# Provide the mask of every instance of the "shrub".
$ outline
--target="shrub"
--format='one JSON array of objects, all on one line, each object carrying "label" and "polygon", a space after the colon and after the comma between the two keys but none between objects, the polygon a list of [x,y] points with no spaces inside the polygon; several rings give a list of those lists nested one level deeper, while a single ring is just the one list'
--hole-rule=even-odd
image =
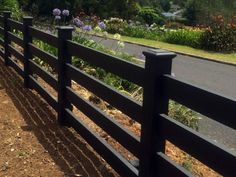
[{"label": "shrub", "polygon": [[165,24],[165,20],[164,19],[158,11],[151,7],[145,7],[141,8],[138,14],[140,18],[141,17],[148,25],[150,25],[154,23],[158,24],[159,25],[163,25]]},{"label": "shrub", "polygon": [[196,130],[198,130],[198,123],[200,118],[196,115],[198,114],[196,113],[184,106],[173,101],[170,101],[169,104],[169,116],[182,123],[187,126],[192,128]]},{"label": "shrub", "polygon": [[177,30],[173,30],[167,31],[164,35],[163,34],[162,41],[174,44],[177,44],[184,45],[196,48],[200,48],[201,39],[202,31],[197,29],[181,29]]},{"label": "shrub", "polygon": [[122,34],[124,30],[124,28],[128,25],[126,21],[122,19],[118,18],[110,18],[110,19],[105,21],[106,23],[107,29],[106,27],[107,32],[111,33],[113,34],[118,33]]},{"label": "shrub", "polygon": [[201,38],[201,46],[203,49],[221,52],[236,52],[236,16],[234,16],[230,22],[225,22],[224,17],[220,15],[216,17],[213,17],[212,23],[210,24],[209,28],[206,29]]},{"label": "shrub", "polygon": [[133,37],[142,38],[148,39],[155,40],[159,39],[162,33],[164,33],[158,28],[160,27],[155,27],[155,25],[150,25],[152,26],[148,27],[141,25],[135,26],[137,25],[127,25],[124,29],[122,33],[120,34],[127,36]]},{"label": "shrub", "polygon": [[18,1],[16,0],[0,0],[0,11],[10,11],[14,14],[11,15],[15,18],[19,19],[22,15],[21,10],[20,12]]}]

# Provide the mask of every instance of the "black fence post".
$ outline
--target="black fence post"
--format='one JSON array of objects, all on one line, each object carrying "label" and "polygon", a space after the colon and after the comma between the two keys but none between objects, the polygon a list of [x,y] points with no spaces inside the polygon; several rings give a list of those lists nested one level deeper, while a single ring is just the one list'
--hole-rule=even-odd
[{"label": "black fence post", "polygon": [[62,26],[58,27],[58,121],[60,124],[61,125],[65,125],[65,118],[64,120],[65,114],[65,108],[73,109],[71,108],[73,107],[69,103],[66,98],[66,88],[67,86],[71,87],[71,80],[68,79],[66,75],[66,63],[71,63],[71,60],[72,58],[68,51],[66,43],[67,40],[71,40],[72,38],[72,32],[74,28],[72,27],[67,27]]},{"label": "black fence post", "polygon": [[29,60],[33,57],[30,54],[29,47],[29,43],[32,43],[32,38],[29,34],[29,27],[33,25],[32,24],[33,18],[31,17],[24,17],[23,20],[23,41],[24,45],[23,43],[24,55],[24,85],[27,89],[29,86]]},{"label": "black fence post", "polygon": [[8,58],[10,55],[8,48],[8,46],[10,43],[9,39],[8,38],[8,31],[10,31],[10,28],[8,24],[8,20],[11,16],[11,12],[9,11],[5,11],[3,12],[4,22],[4,49],[5,53],[4,58],[6,67],[8,64]]},{"label": "black fence post", "polygon": [[171,74],[172,60],[176,55],[172,53],[160,51],[153,51],[151,52],[143,52],[146,58],[145,67],[145,75],[143,99],[143,117],[141,135],[141,153],[139,165],[139,177],[153,177],[155,176],[153,171],[154,167],[155,153],[158,152],[165,152],[165,140],[161,138],[158,134],[156,130],[154,132],[154,124],[158,124],[158,115],[164,113],[168,113],[168,105],[169,101],[167,97],[163,91],[162,76],[165,74]]}]

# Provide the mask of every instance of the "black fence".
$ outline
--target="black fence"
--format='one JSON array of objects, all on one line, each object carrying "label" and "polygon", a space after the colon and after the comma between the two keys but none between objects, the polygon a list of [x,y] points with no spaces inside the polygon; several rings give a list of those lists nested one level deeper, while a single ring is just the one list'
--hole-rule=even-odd
[{"label": "black fence", "polygon": [[[116,171],[122,176],[129,177],[184,176],[192,176],[190,173],[170,159],[165,153],[165,140],[169,141],[192,156],[222,175],[228,177],[236,175],[236,157],[235,153],[207,138],[173,119],[168,117],[168,108],[169,98],[215,120],[234,129],[236,128],[236,101],[218,94],[190,84],[171,76],[172,59],[175,57],[175,53],[166,53],[144,52],[146,57],[145,68],[73,42],[72,37],[73,27],[58,27],[58,36],[53,35],[39,30],[32,25],[32,17],[24,17],[22,23],[10,19],[10,12],[3,12],[0,16],[0,21],[3,25],[0,29],[0,36],[4,37],[0,41],[1,48],[0,55],[7,66],[11,66],[19,75],[23,77],[25,87],[36,90],[58,113],[58,120],[61,125],[72,126],[112,167]],[[143,87],[143,103],[141,104],[135,101],[131,98],[118,92],[109,86],[82,71],[71,64],[72,56],[79,57],[91,64],[101,68],[120,77]],[[141,124],[141,137],[137,137],[74,91],[71,86],[71,80],[76,82]],[[91,130],[77,117],[72,113],[72,104],[80,110],[118,142],[129,151],[137,157],[139,163],[135,165],[126,159],[108,144],[105,140],[101,138]],[[32,43],[33,38],[40,40],[53,46],[58,49],[58,56],[54,56],[42,50]],[[58,97],[54,97],[33,77],[34,73],[38,75],[57,91]],[[56,72],[57,78],[48,72],[32,60],[33,56],[38,57],[52,67]],[[23,53],[15,49],[11,42],[15,43],[23,48]],[[13,29],[22,32],[23,39],[19,37],[12,32]],[[23,62],[23,69],[15,60],[17,59]]]}]

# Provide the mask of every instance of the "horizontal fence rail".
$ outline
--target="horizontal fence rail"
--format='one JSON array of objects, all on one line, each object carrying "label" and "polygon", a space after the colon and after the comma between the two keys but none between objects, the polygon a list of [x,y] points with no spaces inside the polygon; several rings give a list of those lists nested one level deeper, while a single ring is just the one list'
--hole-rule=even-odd
[{"label": "horizontal fence rail", "polygon": [[58,47],[58,38],[56,36],[45,32],[37,29],[33,27],[29,27],[29,34],[33,37],[42,41],[49,44],[50,45],[56,47]]},{"label": "horizontal fence rail", "polygon": [[31,54],[39,58],[49,65],[52,68],[56,71],[58,70],[57,62],[58,64],[58,62],[56,57],[46,52],[34,45],[30,43],[29,46],[29,50]]},{"label": "horizontal fence rail", "polygon": [[67,44],[69,53],[70,54],[79,58],[83,59],[91,64],[102,68],[107,71],[117,75],[134,83],[138,85],[143,86],[143,80],[144,82],[143,74],[144,70],[145,69],[140,66],[109,55],[84,46],[68,40]]},{"label": "horizontal fence rail", "polygon": [[8,32],[8,37],[10,41],[15,43],[20,46],[23,47],[23,39],[22,39],[16,35],[11,32]]},{"label": "horizontal fence rail", "polygon": [[[196,111],[217,121],[234,129],[236,129],[236,117],[235,119],[236,111],[236,100],[231,99],[213,92],[193,85],[177,79],[169,75],[165,75],[164,78],[166,92],[170,99],[172,99]],[[223,107],[224,111],[221,111]]]},{"label": "horizontal fence rail", "polygon": [[[141,123],[141,117],[142,105],[141,105],[130,98],[122,94],[110,87],[106,85],[102,82],[87,74],[75,67],[70,64],[66,64],[66,68],[68,75],[68,77],[75,81],[87,89],[117,108],[138,122]],[[128,107],[129,109],[126,108]]]},{"label": "horizontal fence rail", "polygon": [[21,31],[23,31],[23,23],[21,23],[11,19],[8,19],[8,26],[9,24],[10,28],[15,29]]},{"label": "horizontal fence rail", "polygon": [[79,109],[86,115],[91,119],[111,136],[115,138],[119,143],[123,145],[131,152],[138,157],[139,157],[139,138],[134,135],[126,130],[124,128],[111,118],[106,115],[101,111],[90,103],[74,92],[71,88],[67,88],[67,90],[66,94],[69,100],[70,101]]},{"label": "horizontal fence rail", "polygon": [[[6,66],[10,66],[23,78],[25,87],[36,90],[41,96],[58,114],[58,122],[62,125],[66,125],[74,128],[95,150],[101,157],[105,159],[118,174],[124,177],[172,177],[193,176],[192,174],[169,158],[165,152],[165,142],[168,141],[222,175],[230,177],[236,175],[236,154],[232,151],[195,131],[168,116],[168,105],[170,99],[175,101],[218,122],[236,130],[236,101],[227,97],[185,82],[170,75],[171,74],[172,60],[176,55],[170,52],[158,53],[158,51],[144,52],[146,58],[145,67],[140,66],[82,45],[72,41],[72,27],[58,27],[58,35],[49,34],[32,26],[32,17],[23,17],[23,23],[10,19],[11,13],[6,11],[0,17],[0,58],[3,59]],[[143,88],[143,103],[138,102],[78,68],[72,64],[72,56],[88,62],[92,66],[101,68],[108,72],[120,77]],[[72,87],[72,83],[80,85],[129,117],[131,121],[135,121],[141,125],[141,136],[137,136],[100,109],[84,98]],[[88,118],[122,146],[136,157],[136,161],[130,161],[123,156],[116,150],[105,140],[88,127],[73,111],[73,107],[85,114]],[[57,52],[55,56],[37,46],[37,41],[41,41],[55,48]],[[41,83],[38,77],[54,89],[56,97],[48,91],[48,87]],[[38,58],[51,68],[52,72],[48,71],[37,62]],[[15,48],[15,44],[19,46]]]},{"label": "horizontal fence rail", "polygon": [[236,163],[236,154],[232,151],[227,150],[227,148],[222,146],[218,144],[206,137],[197,132],[170,118],[164,115],[160,115],[158,118],[158,124],[155,128],[161,131],[161,136],[174,144],[178,147],[207,165],[213,169],[220,173],[224,176],[230,176],[230,174],[235,174],[236,170],[234,167]]},{"label": "horizontal fence rail", "polygon": [[125,176],[134,177],[138,176],[138,172],[136,168],[135,168],[124,158],[118,153],[104,140],[98,136],[87,127],[79,118],[75,119],[75,117],[71,111],[67,109],[66,112],[66,117],[72,126],[76,130],[77,130],[80,135],[88,141],[88,142],[104,159],[113,166],[114,169],[118,171],[121,176]]}]

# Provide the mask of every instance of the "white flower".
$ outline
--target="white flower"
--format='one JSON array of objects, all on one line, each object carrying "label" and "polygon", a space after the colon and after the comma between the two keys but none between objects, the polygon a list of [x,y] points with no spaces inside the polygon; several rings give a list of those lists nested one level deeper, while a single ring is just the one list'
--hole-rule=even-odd
[{"label": "white flower", "polygon": [[95,32],[101,32],[102,31],[100,27],[98,26],[97,25],[94,29]]},{"label": "white flower", "polygon": [[108,36],[108,32],[104,31],[103,33],[103,37],[107,38]]},{"label": "white flower", "polygon": [[119,48],[124,48],[125,47],[125,43],[121,41],[118,41],[117,44]]},{"label": "white flower", "polygon": [[120,40],[121,36],[121,35],[117,33],[114,35],[114,39]]}]

